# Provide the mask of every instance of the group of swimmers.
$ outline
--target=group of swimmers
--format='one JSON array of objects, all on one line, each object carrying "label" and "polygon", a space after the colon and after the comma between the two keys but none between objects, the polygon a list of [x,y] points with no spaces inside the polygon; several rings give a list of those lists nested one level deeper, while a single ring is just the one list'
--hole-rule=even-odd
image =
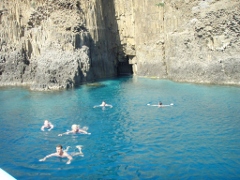
[{"label": "group of swimmers", "polygon": [[[76,148],[77,148],[79,152],[70,153],[72,154],[70,156],[67,152],[70,147],[69,145],[64,151],[62,145],[57,145],[56,150],[56,152],[48,155],[38,161],[44,161],[48,158],[52,157],[56,156],[54,157],[68,158],[67,164],[70,164],[72,159],[73,159],[72,156],[78,156],[76,155],[84,156],[82,152],[82,147],[81,145],[77,145]],[[71,128],[71,130],[61,134],[58,134],[58,136],[61,136],[65,134],[76,134],[78,133],[83,134],[88,134],[88,135],[92,134],[87,132],[88,128],[86,127],[80,128],[80,126],[76,124],[73,124]],[[54,125],[50,122],[47,120],[45,120],[43,126],[42,125],[41,129],[43,132],[46,128],[49,131],[54,128]]]},{"label": "group of swimmers", "polygon": [[[38,161],[45,161],[47,158],[54,157],[68,158],[67,164],[70,164],[73,158],[71,157],[74,156],[78,156],[76,155],[84,156],[82,152],[82,147],[81,145],[77,145],[76,147],[78,150],[78,152],[71,153],[71,155],[70,156],[67,152],[70,147],[69,145],[64,151],[62,145],[57,145],[56,150],[56,152],[48,155]],[[71,127],[71,131],[68,131],[61,134],[58,134],[58,136],[61,136],[71,134],[76,134],[78,133],[83,134],[88,134],[88,135],[92,134],[87,132],[88,128],[84,126],[83,128],[80,128],[80,126],[76,124],[73,124]],[[45,120],[43,125],[41,128],[42,132],[43,131],[47,128],[49,132],[50,131],[54,128],[54,125],[52,123],[47,120]],[[108,107],[112,108],[113,106],[109,104],[106,104],[103,100],[102,103],[99,105],[94,106],[93,108],[100,107]],[[146,105],[162,107],[167,106],[171,106],[174,104],[167,105],[163,105],[161,101],[158,101],[160,102],[156,105],[152,105],[148,104]]]},{"label": "group of swimmers", "polygon": [[[76,156],[81,155],[79,156],[84,156],[82,152],[82,147],[81,145],[77,145],[76,148],[77,148],[79,152],[75,152],[70,155],[66,152],[69,150],[70,146],[69,146],[64,150],[62,146],[63,145],[57,145],[56,148],[56,152],[48,155],[38,161],[45,161],[47,158],[54,157],[68,158],[68,160],[66,164],[70,164],[73,158],[72,157],[72,156]],[[71,126],[71,130],[61,134],[58,134],[58,136],[63,136],[64,134],[68,135],[69,134],[76,134],[78,133],[83,134],[88,134],[88,135],[92,134],[87,132],[88,128],[89,127],[84,126],[83,128],[80,128],[80,126],[76,124],[74,124]],[[42,131],[45,131],[46,128],[49,132],[50,131],[54,128],[54,125],[50,122],[47,120],[45,120],[43,125],[41,128]],[[111,108],[114,106],[107,104],[103,101],[100,105],[96,106],[94,106],[94,108],[97,107],[107,107],[107,106]]]},{"label": "group of swimmers", "polygon": [[[74,124],[71,126],[71,131],[68,131],[64,133],[60,134],[57,135],[60,136],[61,136],[65,134],[75,134],[79,133],[84,134],[90,134],[88,135],[92,134],[87,132],[88,128],[89,127],[84,126],[81,130],[80,125]],[[47,120],[45,120],[43,126],[41,128],[42,131],[45,131],[43,130],[48,129],[48,131],[52,131],[50,130],[54,128],[54,125],[50,122]]]}]

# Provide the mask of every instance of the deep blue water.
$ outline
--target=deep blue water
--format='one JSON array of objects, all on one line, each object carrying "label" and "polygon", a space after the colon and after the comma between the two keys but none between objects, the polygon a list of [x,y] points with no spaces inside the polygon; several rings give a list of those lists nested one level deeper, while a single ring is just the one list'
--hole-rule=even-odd
[{"label": "deep blue water", "polygon": [[[240,179],[240,88],[227,86],[212,86],[177,83],[165,80],[158,80],[139,78],[124,78],[107,80],[99,82],[99,86],[89,85],[83,85],[79,89],[57,92],[33,92],[20,88],[0,88],[0,138],[0,167],[19,180],[44,179],[133,179]],[[65,147],[70,145],[73,152],[76,145],[83,145],[84,157],[75,157],[70,165],[65,164],[67,160],[54,157],[48,159],[44,162],[39,162],[40,159],[49,154],[55,152],[56,144],[61,144]],[[60,137],[56,135],[68,131],[73,123],[89,127],[90,135],[68,135]],[[46,118],[56,126],[51,132],[39,130]],[[162,108],[147,106],[148,103],[157,104],[160,100],[165,104],[175,103],[172,107]],[[114,108],[93,108],[94,105],[99,105],[103,99]]]}]

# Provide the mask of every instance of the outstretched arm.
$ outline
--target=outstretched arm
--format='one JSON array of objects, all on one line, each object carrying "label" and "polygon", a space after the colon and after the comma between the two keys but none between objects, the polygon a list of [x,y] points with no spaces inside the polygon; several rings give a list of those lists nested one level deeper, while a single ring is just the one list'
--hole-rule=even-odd
[{"label": "outstretched arm", "polygon": [[43,127],[42,125],[41,130],[44,131],[44,126]]},{"label": "outstretched arm", "polygon": [[96,105],[92,108],[102,107],[105,106],[101,104],[100,105]]},{"label": "outstretched arm", "polygon": [[56,156],[56,154],[54,153],[49,155],[48,155],[38,161],[44,161],[48,158],[53,157],[51,156]]},{"label": "outstretched arm", "polygon": [[152,104],[146,104],[149,106],[160,106],[156,104],[150,105]]},{"label": "outstretched arm", "polygon": [[73,158],[71,158],[73,157],[67,154],[66,156],[68,159],[67,163],[65,164],[70,164]]},{"label": "outstretched arm", "polygon": [[70,131],[60,134],[57,135],[60,136],[61,136],[65,134],[70,134],[72,132]]},{"label": "outstretched arm", "polygon": [[92,134],[90,133],[89,133],[86,131],[82,129],[79,129],[79,133],[86,134]]}]

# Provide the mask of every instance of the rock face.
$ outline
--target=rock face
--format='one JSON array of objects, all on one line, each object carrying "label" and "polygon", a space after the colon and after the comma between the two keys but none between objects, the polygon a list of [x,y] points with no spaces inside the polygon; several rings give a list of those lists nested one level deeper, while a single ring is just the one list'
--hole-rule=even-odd
[{"label": "rock face", "polygon": [[240,85],[240,0],[188,0],[157,0],[139,1],[135,0],[129,1],[115,0],[116,4],[116,13],[119,23],[121,41],[125,45],[126,53],[130,57],[129,61],[133,66],[133,71],[135,75],[142,76],[164,78],[185,82],[224,84],[229,84]]},{"label": "rock face", "polygon": [[0,5],[0,85],[23,85],[28,86],[33,90],[55,90],[75,87],[85,82],[93,81],[100,78],[113,77],[120,73],[126,73],[133,72],[133,75],[171,79],[176,81],[202,83],[229,84],[240,85],[240,0],[234,0],[151,0],[30,0],[1,0]]},{"label": "rock face", "polygon": [[[168,34],[166,44],[167,49],[165,58],[169,65],[168,71],[169,77],[176,80],[192,82],[214,83],[219,84],[236,84],[240,85],[240,41],[239,37],[240,33],[240,1],[234,0],[229,1],[225,0],[219,1],[207,0],[205,1],[190,1],[183,6],[179,3],[175,5],[173,12],[178,12],[177,14],[184,12],[184,8],[187,8],[189,12],[184,16],[176,17],[177,27],[178,31],[174,33],[174,29],[170,30],[167,30]],[[171,20],[170,16],[167,17]]]},{"label": "rock face", "polygon": [[[33,90],[47,90],[64,89],[78,86],[82,83],[95,80],[95,79],[116,76],[117,74],[117,67],[115,47],[112,42],[115,42],[116,33],[109,38],[111,29],[107,29],[110,25],[114,25],[110,19],[105,18],[105,12],[102,1],[52,0],[2,0],[0,3],[0,63],[0,85],[24,85],[29,86]],[[108,15],[114,14],[114,9],[111,8]]]}]

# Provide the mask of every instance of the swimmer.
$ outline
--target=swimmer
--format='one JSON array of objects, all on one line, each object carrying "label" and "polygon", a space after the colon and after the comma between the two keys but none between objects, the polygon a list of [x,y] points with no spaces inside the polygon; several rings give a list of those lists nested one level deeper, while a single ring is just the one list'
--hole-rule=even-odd
[{"label": "swimmer", "polygon": [[159,100],[158,106],[159,108],[163,107],[162,104],[161,100],[160,102]]},{"label": "swimmer", "polygon": [[109,104],[106,104],[105,101],[101,101],[103,102],[99,105],[94,106],[94,108],[99,107],[108,107],[112,108],[113,106]]},{"label": "swimmer", "polygon": [[41,128],[41,129],[43,132],[45,128],[49,130],[47,131],[52,131],[50,130],[54,128],[54,127],[52,123],[47,120],[46,121],[45,119],[44,124]]},{"label": "swimmer", "polygon": [[72,156],[71,156],[65,151],[63,151],[62,146],[63,145],[58,145],[56,148],[56,152],[48,155],[38,161],[44,161],[48,158],[52,157],[56,156],[54,157],[68,158],[68,160],[66,164],[70,164],[72,159],[73,159]]},{"label": "swimmer", "polygon": [[161,101],[159,101],[157,105],[152,104],[154,105],[148,104],[146,105],[151,106],[156,106],[160,108],[171,106],[175,105],[172,103],[168,105],[163,105]]},{"label": "swimmer", "polygon": [[82,127],[84,128],[80,129],[80,126],[75,124],[73,124],[71,128],[73,129],[70,131],[68,131],[64,133],[57,135],[60,136],[61,136],[65,134],[78,134],[76,133],[85,134],[90,134],[88,135],[92,134],[87,132],[88,128],[86,127]]}]

